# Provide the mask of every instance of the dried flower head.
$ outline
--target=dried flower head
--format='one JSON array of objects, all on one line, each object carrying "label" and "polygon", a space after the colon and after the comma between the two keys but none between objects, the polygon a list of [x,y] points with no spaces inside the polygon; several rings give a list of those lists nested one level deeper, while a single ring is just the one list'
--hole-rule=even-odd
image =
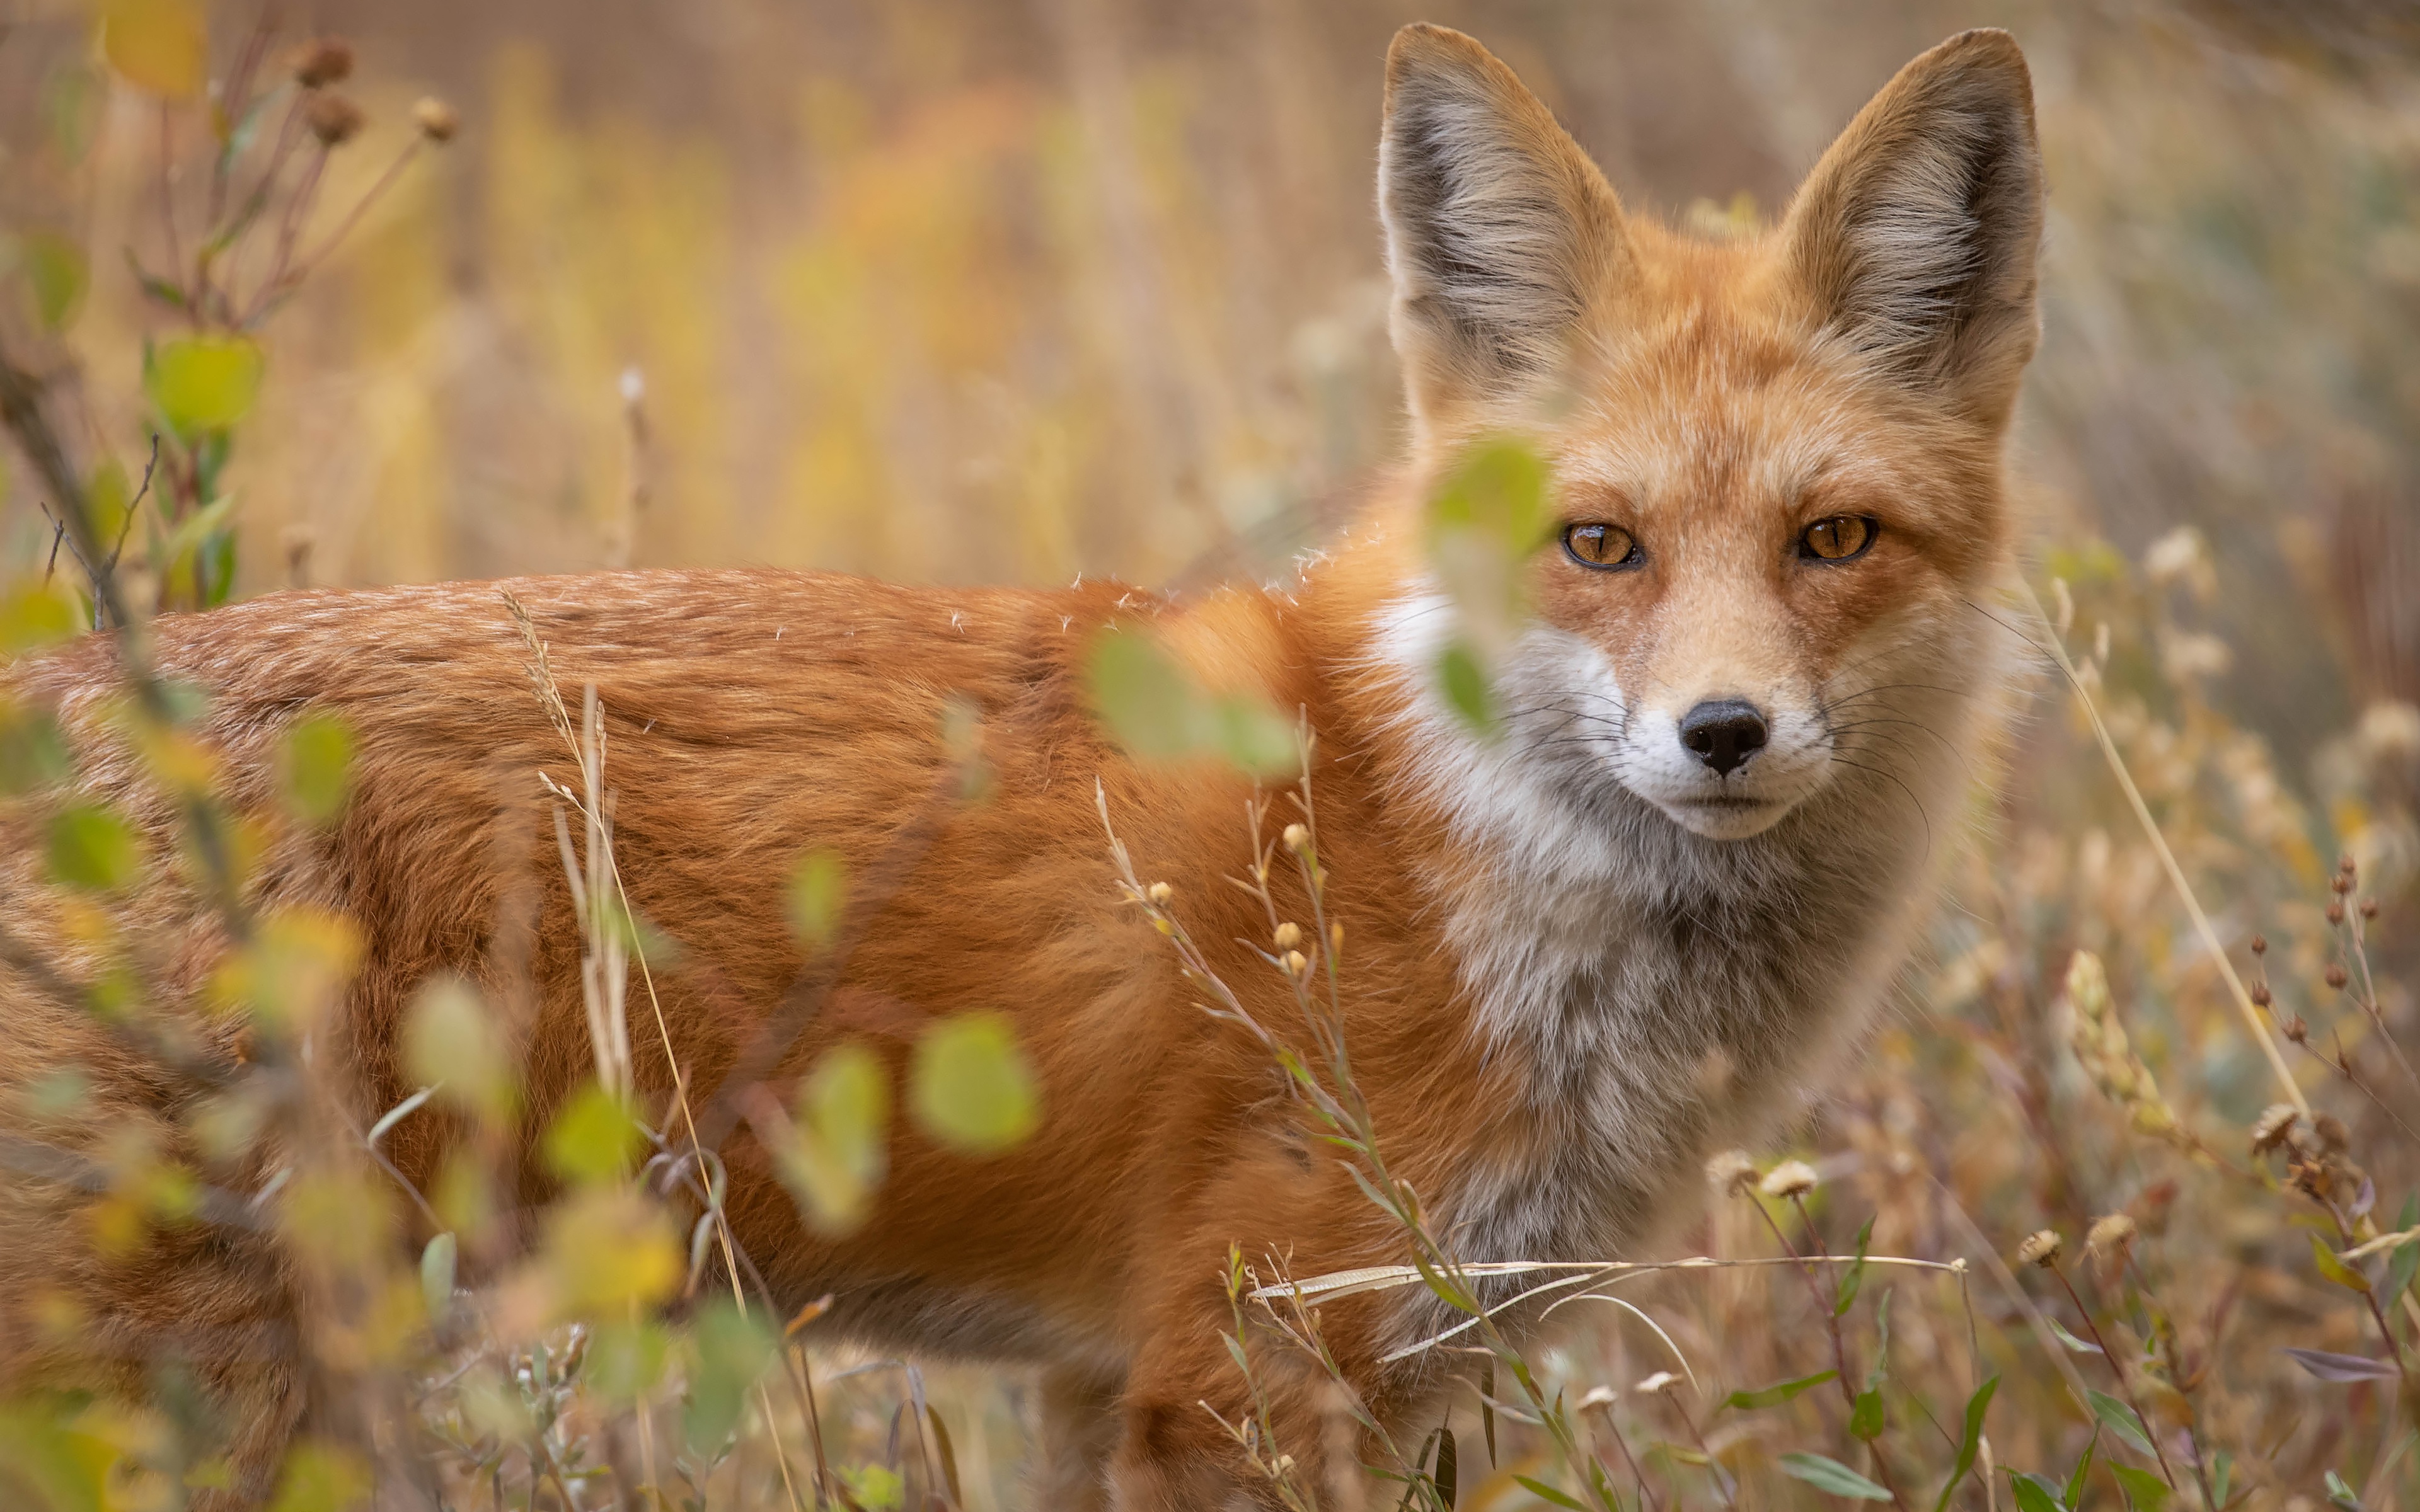
[{"label": "dried flower head", "polygon": [[434,97],[424,97],[413,104],[411,113],[414,123],[423,137],[433,143],[443,144],[451,141],[459,131],[459,116],[456,110],[444,100]]},{"label": "dried flower head", "polygon": [[2312,1127],[2321,1145],[2328,1151],[2340,1153],[2350,1148],[2350,1131],[2341,1119],[2332,1114],[2319,1113],[2312,1120]]},{"label": "dried flower head", "polygon": [[2340,990],[2346,986],[2349,980],[2349,975],[2344,967],[2339,964],[2331,964],[2325,969],[2323,976],[2328,987]]},{"label": "dried flower head", "polygon": [[2341,901],[2329,903],[2324,911],[2324,915],[2328,923],[2337,925],[2343,922],[2345,916],[2345,909]]},{"label": "dried flower head", "polygon": [[2308,1032],[2307,1022],[2300,1013],[2288,1013],[2280,1024],[2281,1033],[2291,1042],[2298,1044],[2306,1043]]},{"label": "dried flower head", "polygon": [[305,89],[317,89],[343,81],[352,73],[355,58],[350,44],[337,38],[320,38],[300,44],[291,54],[290,65],[294,80]]},{"label": "dried flower head", "polygon": [[364,112],[350,100],[340,95],[322,93],[312,97],[305,107],[304,122],[312,133],[324,147],[332,148],[342,145],[358,135],[365,123]]},{"label": "dried flower head", "polygon": [[1308,828],[1303,824],[1295,823],[1287,825],[1281,834],[1282,844],[1289,850],[1299,852],[1308,847],[1310,838]]},{"label": "dried flower head", "polygon": [[2286,1141],[2301,1114],[2292,1104],[2277,1103],[2267,1108],[2253,1125],[2251,1144],[2254,1154],[2265,1153],[2275,1149]]},{"label": "dried flower head", "polygon": [[2349,876],[2341,872],[2330,880],[2330,887],[2333,892],[2340,896],[2346,894],[2351,889],[2352,884]]},{"label": "dried flower head", "polygon": [[2273,999],[2270,989],[2265,982],[2256,982],[2249,990],[2250,1000],[2257,1006],[2263,1008],[2269,1007]]},{"label": "dried flower head", "polygon": [[1818,1174],[1813,1167],[1801,1161],[1792,1160],[1780,1163],[1770,1169],[1759,1184],[1759,1189],[1766,1196],[1777,1198],[1796,1197],[1813,1190],[1819,1183]]},{"label": "dried flower head", "polygon": [[2250,948],[2255,955],[2265,955],[2269,948],[2265,935],[2260,933],[2256,933],[2251,937]]},{"label": "dried flower head", "polygon": [[1302,938],[1302,932],[1298,925],[1291,921],[1279,923],[1274,933],[1274,943],[1281,949],[1291,950],[1299,945]]},{"label": "dried flower head", "polygon": [[2016,1257],[2019,1262],[2046,1268],[2055,1264],[2062,1252],[2063,1241],[2055,1230],[2043,1229],[2035,1232],[2023,1241],[2016,1251]]},{"label": "dried flower head", "polygon": [[1298,977],[1304,974],[1308,966],[1308,962],[1303,953],[1297,950],[1287,950],[1282,957],[1283,967],[1290,975]]},{"label": "dried flower head", "polygon": [[2137,1231],[2135,1221],[2125,1213],[2114,1213],[2096,1219],[2088,1228],[2086,1242],[2087,1251],[2098,1257],[2107,1257],[2118,1255],[2134,1241]]},{"label": "dried flower head", "polygon": [[1710,1184],[1725,1195],[1737,1196],[1758,1181],[1758,1172],[1753,1160],[1743,1150],[1733,1149],[1717,1154],[1707,1162],[1706,1172]]},{"label": "dried flower head", "polygon": [[1641,1393],[1652,1395],[1666,1393],[1677,1382],[1678,1377],[1668,1371],[1658,1371],[1637,1383],[1635,1390]]},{"label": "dried flower head", "polygon": [[1163,880],[1150,884],[1145,894],[1154,905],[1164,907],[1173,899],[1172,887]]},{"label": "dried flower head", "polygon": [[2360,905],[2360,913],[2365,919],[2374,919],[2379,916],[2380,908],[2377,899],[2373,897],[2362,899]]},{"label": "dried flower head", "polygon": [[1590,1389],[1575,1405],[1582,1411],[1602,1407],[1608,1407],[1617,1400],[1618,1394],[1610,1386],[1598,1385]]}]

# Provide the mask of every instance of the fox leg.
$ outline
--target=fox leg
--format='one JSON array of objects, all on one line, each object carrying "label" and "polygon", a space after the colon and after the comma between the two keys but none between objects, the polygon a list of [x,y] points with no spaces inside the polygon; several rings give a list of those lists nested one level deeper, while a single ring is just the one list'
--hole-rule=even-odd
[{"label": "fox leg", "polygon": [[1117,1375],[1085,1364],[1067,1363],[1046,1366],[1039,1376],[1037,1404],[1037,1451],[1029,1479],[1030,1504],[1038,1512],[1106,1512],[1109,1504],[1108,1464],[1118,1441],[1118,1405],[1124,1382]]}]

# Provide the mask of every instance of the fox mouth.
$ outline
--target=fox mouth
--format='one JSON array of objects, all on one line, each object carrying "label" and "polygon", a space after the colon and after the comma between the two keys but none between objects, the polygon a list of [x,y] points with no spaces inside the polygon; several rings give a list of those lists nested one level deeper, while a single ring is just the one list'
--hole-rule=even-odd
[{"label": "fox mouth", "polygon": [[1781,800],[1739,795],[1725,794],[1687,797],[1674,800],[1679,806],[1694,808],[1737,810],[1759,809],[1772,806]]}]

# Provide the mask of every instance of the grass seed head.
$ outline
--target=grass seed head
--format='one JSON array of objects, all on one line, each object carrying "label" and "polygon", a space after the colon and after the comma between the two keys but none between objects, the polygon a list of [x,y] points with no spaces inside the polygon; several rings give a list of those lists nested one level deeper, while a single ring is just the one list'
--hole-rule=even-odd
[{"label": "grass seed head", "polygon": [[2095,1220],[2087,1231],[2086,1242],[2087,1251],[2098,1257],[2107,1257],[2121,1255],[2136,1237],[2137,1226],[2133,1218],[2123,1213],[2112,1213]]},{"label": "grass seed head", "polygon": [[1287,849],[1299,853],[1308,848],[1310,838],[1307,826],[1299,823],[1286,825],[1281,836],[1282,842]]},{"label": "grass seed head", "polygon": [[1147,898],[1156,906],[1165,907],[1172,899],[1172,887],[1163,880],[1150,885],[1146,891]]},{"label": "grass seed head", "polygon": [[1715,1155],[1707,1163],[1706,1172],[1710,1184],[1724,1195],[1732,1196],[1743,1194],[1757,1182],[1758,1171],[1752,1159],[1744,1150],[1732,1149]]},{"label": "grass seed head", "polygon": [[1301,943],[1302,932],[1298,925],[1291,921],[1279,923],[1274,933],[1274,942],[1281,950],[1292,950]]},{"label": "grass seed head", "polygon": [[2023,1241],[2016,1251],[2016,1258],[2020,1263],[2048,1268],[2055,1264],[2062,1251],[2063,1242],[2056,1230],[2043,1229],[2035,1232]]},{"label": "grass seed head", "polygon": [[1308,968],[1308,962],[1303,953],[1297,950],[1288,950],[1283,955],[1282,964],[1289,976],[1299,977],[1304,975]]},{"label": "grass seed head", "polygon": [[1766,1173],[1759,1184],[1759,1189],[1766,1196],[1776,1198],[1787,1198],[1800,1196],[1815,1189],[1819,1182],[1817,1171],[1805,1162],[1791,1160],[1778,1164]]}]

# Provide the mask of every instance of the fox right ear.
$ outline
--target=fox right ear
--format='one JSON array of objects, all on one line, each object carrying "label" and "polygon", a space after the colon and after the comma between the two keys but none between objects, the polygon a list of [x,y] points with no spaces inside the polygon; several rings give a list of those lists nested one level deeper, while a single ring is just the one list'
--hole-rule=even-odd
[{"label": "fox right ear", "polygon": [[1426,436],[1466,401],[1506,394],[1559,370],[1570,337],[1594,288],[1621,252],[1620,204],[1593,163],[1509,69],[1467,36],[1438,26],[1414,23],[1398,32],[1389,50],[1379,175],[1380,204],[1393,287],[1393,338],[1404,370],[1416,427]]}]

